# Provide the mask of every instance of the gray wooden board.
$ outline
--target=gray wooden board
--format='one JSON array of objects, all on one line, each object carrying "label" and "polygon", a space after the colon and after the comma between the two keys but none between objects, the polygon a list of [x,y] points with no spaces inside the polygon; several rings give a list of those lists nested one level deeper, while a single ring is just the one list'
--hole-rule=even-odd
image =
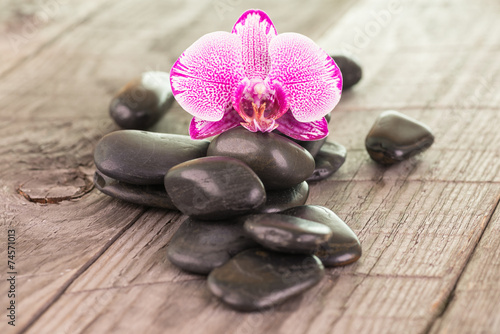
[{"label": "gray wooden board", "polygon": [[[0,67],[0,181],[2,238],[0,248],[6,254],[6,229],[17,229],[18,317],[15,329],[0,321],[0,332],[59,333],[218,333],[222,332],[309,333],[337,332],[356,333],[495,333],[499,331],[498,300],[498,212],[492,217],[500,195],[500,137],[498,129],[500,52],[498,12],[500,5],[494,0],[471,1],[424,1],[414,5],[408,1],[322,1],[306,3],[302,1],[254,2],[250,5],[239,1],[95,1],[80,3],[60,0],[57,14],[38,29],[15,56],[7,39],[0,40],[3,61]],[[329,51],[349,50],[359,58],[365,72],[362,81],[344,96],[332,115],[330,140],[338,141],[349,149],[346,164],[330,178],[312,185],[308,203],[329,206],[358,234],[363,246],[363,256],[357,263],[343,268],[328,269],[326,278],[310,291],[270,310],[254,313],[238,313],[219,303],[207,290],[204,277],[185,273],[172,266],[163,255],[171,237],[185,217],[176,212],[144,208],[114,200],[93,189],[81,188],[93,173],[92,151],[99,137],[117,128],[106,114],[111,96],[126,82],[146,70],[168,70],[180,53],[202,34],[218,30],[229,31],[237,16],[249,7],[266,9],[280,32],[294,31],[308,35]],[[364,138],[376,116],[385,109],[396,109],[429,125],[436,133],[436,142],[427,152],[388,169],[373,163],[364,149]],[[43,7],[36,3],[3,1],[7,9],[0,14],[2,32],[16,32]],[[190,117],[176,103],[154,130],[186,134]],[[57,204],[32,203],[20,194],[33,198],[59,199]],[[0,272],[0,291],[8,291],[6,271]],[[354,38],[361,30],[369,37],[362,43]],[[380,13],[392,10],[389,20],[381,21]],[[0,304],[7,305],[7,295],[0,293]]]}]

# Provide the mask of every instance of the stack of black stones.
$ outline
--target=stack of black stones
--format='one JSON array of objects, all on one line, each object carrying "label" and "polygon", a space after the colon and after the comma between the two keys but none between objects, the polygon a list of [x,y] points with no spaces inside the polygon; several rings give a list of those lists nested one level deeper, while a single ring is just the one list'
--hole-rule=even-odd
[{"label": "stack of black stones", "polygon": [[[118,199],[142,205],[182,211],[188,217],[174,234],[167,248],[167,257],[173,264],[186,271],[208,276],[208,289],[227,304],[238,310],[253,311],[271,307],[314,286],[324,277],[324,267],[342,266],[358,261],[362,252],[359,240],[350,228],[330,209],[315,205],[305,205],[309,192],[309,183],[323,180],[338,170],[345,161],[346,151],[342,145],[325,139],[317,141],[303,142],[291,139],[279,133],[253,133],[241,127],[224,132],[210,140],[193,140],[183,135],[157,133],[138,130],[151,126],[163,115],[173,99],[172,94],[161,90],[170,87],[165,81],[169,74],[146,73],[143,77],[130,83],[111,101],[110,114],[119,125],[128,129],[113,132],[103,137],[96,146],[94,156],[97,169],[94,180],[96,186],[101,192]],[[361,68],[353,60],[343,56],[334,57],[344,76],[344,89],[351,88],[361,77]],[[387,142],[374,127],[375,140],[369,140],[372,158],[383,157],[385,162],[390,160],[380,147],[388,147]],[[421,135],[405,128],[404,133],[410,132],[421,139],[414,149],[405,142],[406,157],[419,152],[431,145]],[[401,151],[397,143],[391,142],[390,149]],[[160,80],[150,80],[159,74]]]}]

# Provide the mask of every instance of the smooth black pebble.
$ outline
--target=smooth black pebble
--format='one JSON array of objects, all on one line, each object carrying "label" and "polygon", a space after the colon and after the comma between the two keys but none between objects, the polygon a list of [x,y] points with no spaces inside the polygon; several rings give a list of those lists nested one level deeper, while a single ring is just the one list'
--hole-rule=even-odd
[{"label": "smooth black pebble", "polygon": [[362,77],[362,69],[360,65],[356,61],[351,58],[344,55],[332,55],[332,57],[339,68],[342,74],[343,82],[343,89],[349,89],[360,81]]},{"label": "smooth black pebble", "polygon": [[213,156],[195,159],[180,164],[169,170],[164,179],[165,187],[175,206],[186,215],[205,220],[217,220],[230,218],[238,215],[242,215],[259,209],[266,202],[266,194],[263,184],[254,172],[244,163],[231,157]]},{"label": "smooth black pebble", "polygon": [[109,108],[110,115],[119,126],[126,129],[136,129],[143,130],[152,126],[160,120],[174,101],[174,97],[170,88],[169,73],[156,71],[144,72],[141,77],[133,80],[123,87],[112,99]]},{"label": "smooth black pebble", "polygon": [[396,111],[384,111],[376,120],[366,138],[365,143],[366,148],[371,158],[377,162],[384,165],[390,165],[404,160],[424,151],[431,146],[434,141],[434,136],[430,128],[426,125],[410,117]]},{"label": "smooth black pebble", "polygon": [[193,140],[188,136],[173,134],[164,134],[135,130],[120,130],[105,135],[97,144],[94,153],[94,159],[97,169],[105,175],[120,181],[133,184],[163,184],[164,176],[170,168],[180,163],[193,159],[205,156],[209,144],[208,140]]},{"label": "smooth black pebble", "polygon": [[267,190],[286,189],[294,186],[306,180],[314,172],[314,159],[308,151],[294,142],[286,138],[275,133],[269,133],[251,132],[242,127],[237,127],[221,134],[214,138],[208,149],[208,156],[229,156],[240,160],[246,163],[257,174],[264,184]]},{"label": "smooth black pebble", "polygon": [[94,183],[97,189],[109,196],[125,201],[141,205],[161,208],[177,210],[177,209],[171,200],[163,185],[135,185],[126,183],[110,178],[98,171],[96,171],[94,175]]},{"label": "smooth black pebble", "polygon": [[344,146],[338,143],[329,141],[324,144],[318,153],[315,158],[315,169],[313,173],[306,181],[319,181],[327,178],[338,170],[344,163],[346,159],[347,151]]},{"label": "smooth black pebble", "polygon": [[264,247],[271,250],[290,253],[300,253],[311,254],[316,251],[319,245],[325,242],[330,238],[332,231],[329,227],[324,224],[319,223],[288,215],[287,214],[266,214],[250,215],[245,218],[244,228],[248,235]]},{"label": "smooth black pebble", "polygon": [[306,203],[309,193],[309,187],[308,182],[304,181],[293,187],[287,189],[279,190],[272,190],[266,191],[266,195],[267,199],[263,207],[260,208],[259,211],[265,213],[273,213],[282,211],[293,207],[302,205]]},{"label": "smooth black pebble", "polygon": [[328,240],[320,245],[318,250],[314,254],[319,257],[325,266],[340,266],[349,264],[358,260],[362,254],[362,249],[359,241],[357,237],[347,224],[340,219],[334,212],[325,207],[314,205],[304,205],[287,210],[282,213],[324,224],[332,230],[332,235]]},{"label": "smooth black pebble", "polygon": [[311,255],[286,254],[258,249],[250,249],[240,253],[221,266],[213,270],[208,277],[208,286],[212,293],[233,308],[244,311],[252,311],[264,309],[277,305],[285,300],[306,290],[319,283],[324,275],[324,268],[319,259]]},{"label": "smooth black pebble", "polygon": [[318,154],[323,145],[326,143],[327,137],[324,138],[319,140],[311,141],[300,141],[302,140],[290,139],[292,140],[304,148],[314,157]]},{"label": "smooth black pebble", "polygon": [[191,272],[199,274],[208,274],[211,270],[224,264],[233,256],[246,249],[257,247],[257,243],[247,236],[243,228],[243,221],[234,220],[230,220],[211,222],[197,220],[192,218],[187,218],[182,224],[173,236],[167,247],[167,257],[173,264],[182,269]]}]

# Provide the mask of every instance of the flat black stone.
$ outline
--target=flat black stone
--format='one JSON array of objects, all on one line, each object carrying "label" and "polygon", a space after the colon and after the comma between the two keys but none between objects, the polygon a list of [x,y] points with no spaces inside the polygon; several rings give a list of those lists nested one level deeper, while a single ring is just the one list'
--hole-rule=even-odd
[{"label": "flat black stone", "polygon": [[332,231],[329,227],[324,224],[319,223],[288,215],[287,214],[266,214],[250,215],[245,218],[244,228],[248,235],[265,248],[279,252],[311,254],[317,250],[319,245],[325,242],[330,238]]},{"label": "flat black stone", "polygon": [[167,257],[173,264],[182,269],[191,272],[199,274],[208,274],[211,270],[224,264],[232,257],[238,253],[246,249],[257,247],[259,245],[246,235],[243,226],[243,221],[233,220],[210,222],[197,220],[192,218],[187,218],[182,224],[173,236],[167,247]]},{"label": "flat black stone", "polygon": [[338,143],[329,141],[324,144],[318,153],[315,158],[315,169],[313,173],[306,181],[319,181],[327,178],[338,170],[344,163],[346,159],[347,152],[344,146]]},{"label": "flat black stone", "polygon": [[269,133],[251,132],[242,127],[238,127],[218,135],[211,143],[208,149],[208,156],[229,156],[240,160],[244,162],[254,170],[264,184],[267,190],[284,189],[290,188],[306,180],[314,172],[314,160],[310,153],[301,146],[286,138],[275,133]]},{"label": "flat black stone", "polygon": [[347,224],[340,219],[334,212],[325,207],[314,205],[305,205],[286,210],[281,213],[286,214],[324,224],[330,228],[333,232],[328,241],[320,245],[318,250],[314,254],[319,257],[322,262],[325,266],[340,266],[349,264],[358,260],[362,256],[362,251],[360,243],[357,237]]},{"label": "flat black stone", "polygon": [[113,98],[110,104],[109,111],[111,118],[121,127],[127,129],[136,129],[143,130],[149,128],[159,121],[166,112],[173,102],[174,98],[170,87],[169,74],[165,72],[158,72],[152,71],[143,73],[141,77],[133,80],[123,87]]},{"label": "flat black stone", "polygon": [[135,130],[120,130],[105,135],[97,144],[94,153],[94,159],[97,169],[105,175],[120,181],[132,184],[163,184],[164,176],[170,168],[180,163],[206,155],[209,142],[205,140],[193,140],[188,136],[172,134],[164,134]]},{"label": "flat black stone", "polygon": [[404,160],[424,151],[431,146],[434,141],[434,136],[428,126],[410,117],[395,111],[384,111],[376,120],[366,138],[365,143],[366,148],[371,158],[377,162],[384,165],[390,165]]},{"label": "flat black stone", "polygon": [[94,175],[94,183],[97,189],[109,196],[128,202],[146,206],[154,207],[177,210],[167,193],[163,185],[134,185],[125,183],[108,177],[98,171],[96,171]]},{"label": "flat black stone", "polygon": [[343,80],[343,89],[349,89],[360,81],[362,77],[362,69],[360,65],[355,61],[351,58],[344,55],[332,55],[332,57],[339,68],[342,74]]},{"label": "flat black stone", "polygon": [[293,187],[287,189],[281,190],[271,190],[266,192],[267,200],[263,207],[260,208],[259,211],[265,213],[273,213],[278,212],[297,206],[303,205],[307,200],[309,193],[309,187],[308,182],[304,181]]},{"label": "flat black stone", "polygon": [[233,308],[244,311],[253,311],[267,308],[277,305],[285,300],[306,290],[319,283],[324,275],[324,270],[323,266],[317,257],[309,255],[303,255],[279,253],[260,249],[250,249],[240,253],[221,266],[213,270],[208,277],[208,286],[212,293]]},{"label": "flat black stone", "polygon": [[213,156],[195,159],[180,164],[169,170],[164,180],[166,189],[176,207],[186,215],[205,220],[218,220],[246,214],[259,209],[266,202],[266,194],[263,184],[254,172],[244,163],[231,157]]}]

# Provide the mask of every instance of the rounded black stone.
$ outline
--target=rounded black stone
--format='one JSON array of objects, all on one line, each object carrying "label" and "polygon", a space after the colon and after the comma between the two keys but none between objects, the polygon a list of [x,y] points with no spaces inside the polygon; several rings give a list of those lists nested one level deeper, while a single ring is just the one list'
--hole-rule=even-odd
[{"label": "rounded black stone", "polygon": [[327,178],[338,170],[344,163],[346,159],[347,152],[344,146],[338,143],[329,141],[324,144],[318,153],[315,158],[315,169],[313,173],[306,181],[319,181]]},{"label": "rounded black stone", "polygon": [[208,277],[208,286],[212,293],[233,308],[244,311],[253,311],[267,308],[277,305],[285,300],[306,290],[319,283],[324,275],[324,267],[316,256],[308,255],[303,255],[279,253],[260,249],[250,249],[240,253],[221,266],[213,270]]},{"label": "rounded black stone", "polygon": [[165,187],[173,202],[178,209],[186,215],[205,220],[219,220],[245,214],[259,209],[266,202],[266,194],[263,184],[254,172],[245,164],[239,160],[229,157],[213,156],[195,159],[180,164],[169,170],[165,177]]},{"label": "rounded black stone", "polygon": [[279,190],[270,190],[266,192],[267,200],[263,207],[261,207],[259,211],[265,213],[273,213],[282,211],[293,207],[302,205],[306,203],[309,193],[309,187],[308,182],[304,181],[293,187],[287,189]]},{"label": "rounded black stone", "polygon": [[133,80],[123,87],[112,99],[109,108],[110,115],[117,125],[126,129],[138,129],[143,130],[149,128],[159,121],[166,112],[173,102],[174,98],[170,87],[169,74],[165,72],[158,72],[153,71],[144,73],[141,77]]},{"label": "rounded black stone", "polygon": [[332,57],[339,68],[342,74],[343,82],[343,89],[349,89],[360,81],[362,77],[362,69],[360,65],[353,59],[344,55],[332,55]]},{"label": "rounded black stone", "polygon": [[324,138],[319,140],[311,141],[303,141],[295,139],[291,139],[295,142],[304,148],[314,157],[318,154],[323,145],[326,143],[327,137]]},{"label": "rounded black stone", "polygon": [[389,165],[402,161],[424,151],[431,146],[434,141],[434,136],[430,128],[426,125],[410,117],[395,111],[384,111],[376,120],[366,138],[365,143],[366,148],[371,158],[380,164]]},{"label": "rounded black stone", "polygon": [[257,243],[247,236],[243,228],[243,221],[232,220],[209,222],[188,218],[182,224],[173,236],[167,247],[167,257],[173,264],[182,269],[191,272],[201,274],[207,274],[213,269],[222,265],[228,261],[231,257],[244,250],[258,246]]},{"label": "rounded black stone", "polygon": [[98,171],[96,171],[94,175],[94,183],[97,189],[109,196],[125,201],[136,204],[154,207],[177,210],[167,193],[163,185],[135,185],[126,183],[110,178]]},{"label": "rounded black stone", "polygon": [[332,234],[332,230],[324,224],[319,223],[288,215],[280,214],[259,214],[246,217],[244,227],[249,236],[264,247],[271,250],[290,253],[301,253],[310,254],[317,250],[318,246],[322,243],[326,242]]},{"label": "rounded black stone", "polygon": [[238,127],[218,135],[211,143],[208,149],[208,156],[227,156],[239,159],[244,162],[254,170],[264,184],[267,190],[282,189],[286,189],[294,186],[306,180],[314,172],[314,160],[309,152],[289,139],[274,133],[251,132],[242,127]]},{"label": "rounded black stone", "polygon": [[330,124],[331,119],[331,112],[329,113],[324,116],[328,124],[329,122]]},{"label": "rounded black stone", "polygon": [[286,214],[324,224],[330,228],[333,232],[330,238],[326,242],[321,244],[318,249],[314,254],[319,257],[322,262],[325,266],[340,266],[349,264],[358,260],[362,254],[362,249],[359,240],[353,231],[332,211],[325,207],[314,205],[304,205],[283,211],[282,214]]},{"label": "rounded black stone", "polygon": [[185,161],[205,156],[209,143],[205,140],[193,140],[188,136],[172,134],[164,134],[135,130],[121,130],[107,134],[98,142],[94,151],[94,159],[97,169],[107,176],[123,182],[134,184],[163,184],[164,176],[170,168]]}]

